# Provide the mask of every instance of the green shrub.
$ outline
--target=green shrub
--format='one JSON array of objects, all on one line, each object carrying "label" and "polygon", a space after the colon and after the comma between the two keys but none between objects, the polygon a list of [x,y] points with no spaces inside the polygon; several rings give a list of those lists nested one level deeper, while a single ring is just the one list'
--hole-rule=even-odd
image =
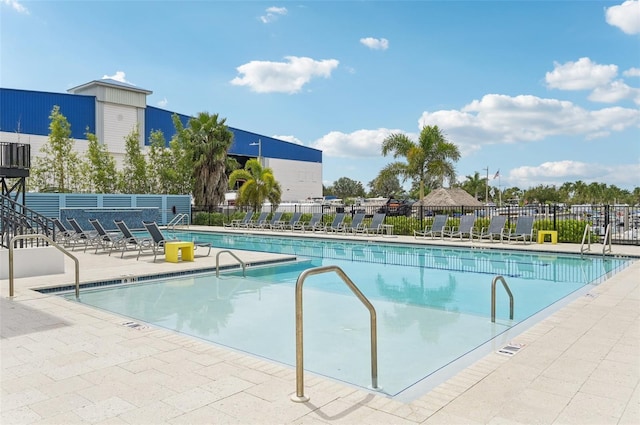
[{"label": "green shrub", "polygon": [[226,219],[226,215],[221,213],[215,213],[199,212],[194,216],[193,220],[193,224],[196,225],[221,226],[222,226]]}]

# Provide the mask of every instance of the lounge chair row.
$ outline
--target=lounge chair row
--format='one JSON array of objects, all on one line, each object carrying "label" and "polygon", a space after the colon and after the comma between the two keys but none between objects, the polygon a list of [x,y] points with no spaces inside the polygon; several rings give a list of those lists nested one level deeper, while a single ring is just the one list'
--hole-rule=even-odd
[{"label": "lounge chair row", "polygon": [[261,229],[298,231],[307,232],[305,231],[344,234],[362,234],[366,235],[381,234],[385,230],[384,223],[386,214],[382,213],[378,213],[374,214],[370,222],[365,220],[366,216],[363,212],[353,215],[351,222],[345,222],[347,213],[337,213],[331,223],[327,223],[323,222],[323,213],[313,213],[309,221],[302,221],[302,212],[294,212],[290,220],[286,221],[282,220],[283,212],[275,212],[270,220],[267,219],[269,213],[262,212],[257,219],[253,220],[253,212],[248,211],[243,219],[233,220],[224,226],[236,229],[253,229],[257,230]]},{"label": "lounge chair row", "polygon": [[[98,219],[88,219],[95,231],[85,231],[74,218],[67,219],[72,229],[68,229],[58,218],[52,218],[61,242],[66,246],[71,246],[73,251],[77,245],[83,245],[85,253],[89,247],[95,248],[95,254],[101,249],[111,254],[114,250],[121,251],[121,259],[127,250],[137,250],[137,260],[144,251],[152,251],[156,260],[158,254],[164,254],[165,243],[178,240],[166,239],[156,222],[142,222],[150,237],[138,237],[133,234],[124,221],[120,220],[113,220],[118,230],[117,232],[106,231],[104,227]],[[210,255],[211,243],[194,241],[194,248],[208,248],[206,255]]]},{"label": "lounge chair row", "polygon": [[444,239],[444,237],[464,239],[472,241],[476,239],[480,241],[484,240],[505,242],[519,241],[531,243],[533,239],[534,225],[534,216],[521,216],[517,218],[515,229],[505,229],[505,225],[507,220],[507,216],[492,216],[488,227],[482,227],[478,233],[475,228],[475,217],[472,215],[467,215],[461,216],[459,226],[447,227],[448,215],[436,215],[431,225],[425,227],[424,231],[414,231],[414,237],[426,238],[427,237]]}]

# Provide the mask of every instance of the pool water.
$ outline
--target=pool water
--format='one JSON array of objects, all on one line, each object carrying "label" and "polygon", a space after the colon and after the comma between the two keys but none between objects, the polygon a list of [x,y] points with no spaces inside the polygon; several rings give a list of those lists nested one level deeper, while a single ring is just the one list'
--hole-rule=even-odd
[{"label": "pool water", "polygon": [[[307,259],[296,263],[248,269],[246,278],[238,271],[221,274],[199,274],[134,284],[83,291],[79,302],[289,365],[295,365],[295,309],[294,290],[297,277],[308,268],[334,264],[344,271],[372,303],[377,311],[378,341],[378,381],[386,394],[396,395],[489,341],[504,342],[497,338],[513,326],[588,286],[599,283],[627,264],[627,260],[517,252],[477,249],[448,249],[408,245],[315,240],[300,238],[271,238],[242,235],[183,234],[178,238],[206,240],[218,247],[288,253]],[[365,388],[371,385],[369,312],[335,273],[309,276],[303,284],[305,370]],[[491,282],[496,275],[504,276],[515,299],[514,320],[509,320],[509,298],[500,284],[497,288],[496,323],[490,322]]]}]

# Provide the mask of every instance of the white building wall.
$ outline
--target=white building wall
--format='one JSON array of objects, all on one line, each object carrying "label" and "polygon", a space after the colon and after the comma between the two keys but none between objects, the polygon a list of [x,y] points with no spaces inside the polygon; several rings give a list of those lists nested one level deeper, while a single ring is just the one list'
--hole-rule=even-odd
[{"label": "white building wall", "polygon": [[107,145],[109,151],[115,154],[117,153],[122,154],[126,152],[126,138],[138,124],[137,119],[138,119],[137,108],[129,106],[119,105],[108,103],[103,103],[104,111],[103,123],[104,129],[104,137],[101,141]]},{"label": "white building wall", "polygon": [[263,158],[263,166],[272,168],[276,180],[280,183],[282,190],[282,202],[288,202],[299,201],[311,198],[322,196],[322,164],[318,163],[269,158]]},{"label": "white building wall", "polygon": [[[27,134],[21,134],[10,132],[0,132],[0,141],[12,143],[25,143],[31,145],[31,160],[33,164],[36,157],[43,156],[40,152],[41,147],[48,143],[48,136],[31,135]],[[82,155],[86,152],[88,141],[84,139],[74,139],[74,150]]]}]

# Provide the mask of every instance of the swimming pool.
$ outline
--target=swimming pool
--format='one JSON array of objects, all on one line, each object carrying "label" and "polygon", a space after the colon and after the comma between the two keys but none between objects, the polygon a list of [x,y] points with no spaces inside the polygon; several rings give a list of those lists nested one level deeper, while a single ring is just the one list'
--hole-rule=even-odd
[{"label": "swimming pool", "polygon": [[[466,249],[375,243],[242,235],[177,233],[178,238],[207,240],[217,247],[293,254],[306,260],[291,264],[249,269],[245,279],[240,272],[224,273],[217,279],[214,274],[203,274],[83,291],[81,297],[83,303],[289,365],[295,364],[294,288],[297,277],[308,268],[331,264],[341,267],[371,301],[378,313],[378,360],[379,382],[385,393],[395,396],[489,341],[497,348],[507,343],[507,331],[513,326],[590,285],[599,283],[627,264],[625,259],[575,256],[480,249]],[[335,274],[309,276],[304,289],[305,339],[305,370],[365,388],[370,385],[369,317],[367,311]],[[490,285],[495,275],[504,276],[515,298],[515,318],[509,321],[508,295],[499,287],[497,292],[496,323],[490,321]]]}]

